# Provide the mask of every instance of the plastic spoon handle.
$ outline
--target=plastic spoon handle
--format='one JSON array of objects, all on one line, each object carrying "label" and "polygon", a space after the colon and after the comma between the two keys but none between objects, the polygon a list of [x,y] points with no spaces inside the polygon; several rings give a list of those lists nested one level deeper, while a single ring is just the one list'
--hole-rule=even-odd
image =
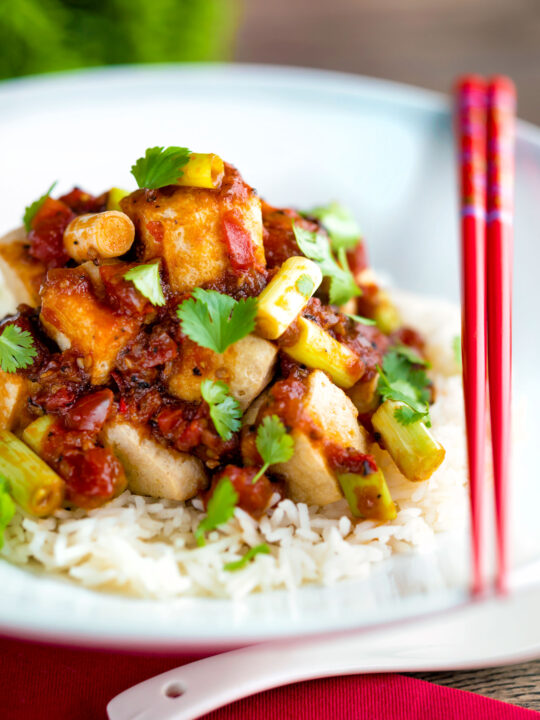
[{"label": "plastic spoon handle", "polygon": [[217,708],[261,691],[303,680],[347,674],[399,671],[442,670],[501,664],[535,658],[540,655],[540,586],[521,591],[511,596],[474,602],[444,615],[370,631],[326,638],[268,643],[224,653],[171,670],[137,685],[114,698],[107,707],[110,720],[193,720]]}]

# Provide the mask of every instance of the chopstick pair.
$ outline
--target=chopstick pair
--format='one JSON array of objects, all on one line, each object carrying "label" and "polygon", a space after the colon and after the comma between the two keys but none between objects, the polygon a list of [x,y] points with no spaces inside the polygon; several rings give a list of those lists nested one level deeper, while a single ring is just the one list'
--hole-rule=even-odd
[{"label": "chopstick pair", "polygon": [[485,549],[483,519],[485,500],[485,478],[487,405],[486,350],[487,356],[494,478],[497,551],[496,587],[498,592],[506,592],[508,569],[508,508],[510,472],[512,326],[513,205],[516,92],[513,83],[506,77],[495,77],[487,82],[476,76],[466,76],[456,86],[456,112],[461,192],[462,360],[470,488],[472,540],[472,592],[480,595],[485,589]]}]

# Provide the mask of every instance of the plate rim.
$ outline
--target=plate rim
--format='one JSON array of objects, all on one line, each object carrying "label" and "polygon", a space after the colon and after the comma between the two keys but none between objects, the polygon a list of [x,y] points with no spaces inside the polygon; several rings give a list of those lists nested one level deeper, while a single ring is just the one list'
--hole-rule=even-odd
[{"label": "plate rim", "polygon": [[[8,79],[0,82],[0,103],[16,99],[20,101],[39,90],[69,88],[80,84],[107,83],[112,85],[131,77],[135,84],[145,78],[184,79],[206,76],[227,81],[264,83],[268,86],[282,86],[286,82],[291,87],[308,84],[310,89],[324,84],[325,92],[344,93],[446,116],[451,112],[451,102],[444,94],[407,84],[355,74],[321,69],[268,64],[216,63],[186,63],[182,64],[148,64],[89,68]],[[297,632],[283,631],[272,636],[267,633],[258,636],[252,629],[239,633],[236,627],[233,633],[211,637],[186,635],[184,640],[176,636],[169,640],[162,638],[152,639],[148,636],[128,637],[124,634],[101,636],[91,633],[64,632],[57,626],[50,632],[44,618],[30,625],[6,625],[2,618],[0,609],[0,636],[23,638],[64,645],[128,649],[158,649],[162,652],[171,652],[240,646],[274,637],[290,638],[312,634],[313,628],[306,628]],[[517,126],[517,137],[521,141],[540,147],[540,127],[520,119]],[[343,632],[358,626],[354,621],[344,622],[326,623],[324,632]],[[454,595],[449,591],[445,599],[453,604],[462,600],[463,590]]]}]

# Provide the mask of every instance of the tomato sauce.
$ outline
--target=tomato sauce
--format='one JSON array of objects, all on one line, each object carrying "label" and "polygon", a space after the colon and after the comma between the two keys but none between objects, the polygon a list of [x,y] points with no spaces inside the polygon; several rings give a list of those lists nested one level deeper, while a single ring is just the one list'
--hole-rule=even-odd
[{"label": "tomato sauce", "polygon": [[33,219],[28,237],[30,245],[29,252],[30,256],[41,262],[48,268],[63,267],[70,259],[64,248],[63,241],[64,231],[75,216],[74,212],[63,202],[47,197]]},{"label": "tomato sauce", "polygon": [[254,248],[251,235],[246,229],[242,220],[237,211],[232,210],[225,213],[222,218],[222,231],[226,246],[231,267],[235,270],[240,271],[248,270],[254,266],[255,262]]},{"label": "tomato sauce", "polygon": [[206,507],[219,481],[226,477],[230,480],[239,497],[236,505],[257,519],[261,517],[264,512],[268,507],[274,492],[279,491],[279,485],[272,483],[264,474],[253,484],[253,480],[259,469],[255,467],[240,467],[233,465],[227,465],[214,476],[211,486],[204,498]]},{"label": "tomato sauce", "polygon": [[66,500],[82,508],[98,507],[123,491],[127,483],[122,465],[109,450],[98,445],[98,435],[106,421],[113,411],[113,392],[109,389],[101,389],[80,398],[56,419],[43,443],[42,456],[61,476],[66,482]]}]

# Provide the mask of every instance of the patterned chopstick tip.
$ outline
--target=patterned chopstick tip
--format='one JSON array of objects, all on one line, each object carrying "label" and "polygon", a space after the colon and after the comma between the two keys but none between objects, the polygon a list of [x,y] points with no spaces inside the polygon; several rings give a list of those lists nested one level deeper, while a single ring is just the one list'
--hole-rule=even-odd
[{"label": "patterned chopstick tip", "polygon": [[488,212],[487,217],[488,224],[496,221],[509,226],[513,223],[515,127],[516,97],[515,86],[509,78],[498,76],[490,80],[487,91],[487,120],[489,140],[487,148],[487,170],[488,182],[487,205]]}]

